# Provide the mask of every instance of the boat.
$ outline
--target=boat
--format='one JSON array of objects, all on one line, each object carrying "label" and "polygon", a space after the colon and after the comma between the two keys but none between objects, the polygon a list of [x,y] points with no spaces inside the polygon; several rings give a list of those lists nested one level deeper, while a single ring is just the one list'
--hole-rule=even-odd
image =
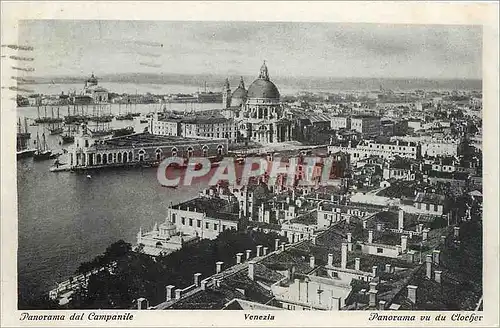
[{"label": "boat", "polygon": [[37,110],[38,116],[36,120],[35,118],[35,123],[60,123],[64,120],[63,119],[58,117],[54,117],[52,108],[52,117],[47,116],[47,106],[45,106],[45,115],[44,117],[40,117],[40,113],[39,106],[37,106]]},{"label": "boat", "polygon": [[33,157],[34,153],[35,153],[36,149],[30,148],[28,146],[31,135],[28,131],[27,128],[27,120],[25,117],[24,122],[24,130],[22,127],[21,122],[21,118],[19,118],[18,122],[17,141],[16,152],[16,156],[18,159],[22,158]]},{"label": "boat", "polygon": [[39,161],[51,159],[52,153],[52,151],[48,149],[46,142],[45,135],[43,132],[42,137],[42,143],[40,143],[40,139],[38,133],[37,134],[37,148],[33,155],[34,160]]},{"label": "boat", "polygon": [[147,119],[140,119],[140,123],[149,123],[149,120]]},{"label": "boat", "polygon": [[112,122],[112,121],[114,117],[113,115],[104,115],[100,116],[94,116],[89,119],[91,121],[103,123],[107,123]]},{"label": "boat", "polygon": [[[56,123],[52,123],[51,127],[49,129],[50,134],[53,135],[61,134],[63,131],[63,129],[61,125],[60,127],[60,122]],[[57,118],[58,120],[60,119],[60,115],[59,108],[58,106],[57,113]],[[52,111],[52,116],[54,116],[53,109]],[[61,121],[62,123],[62,118]]]},{"label": "boat", "polygon": [[132,134],[135,132],[133,127],[131,126],[123,128],[115,129],[114,128],[113,133],[112,131],[113,137],[117,137],[127,135]]},{"label": "boat", "polygon": [[131,113],[126,114],[115,116],[116,120],[133,120],[134,118]]}]

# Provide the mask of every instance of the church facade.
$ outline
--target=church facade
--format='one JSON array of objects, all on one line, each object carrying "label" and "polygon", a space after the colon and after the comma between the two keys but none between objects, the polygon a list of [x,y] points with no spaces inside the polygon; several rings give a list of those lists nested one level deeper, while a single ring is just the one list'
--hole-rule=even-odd
[{"label": "church facade", "polygon": [[226,117],[234,119],[237,123],[240,139],[247,141],[251,141],[263,144],[278,143],[292,140],[293,125],[290,116],[291,114],[285,109],[280,101],[280,94],[278,89],[274,83],[270,80],[267,66],[264,61],[258,77],[246,90],[243,78],[241,78],[239,85],[232,94],[228,79],[226,79],[223,89],[223,112]]}]

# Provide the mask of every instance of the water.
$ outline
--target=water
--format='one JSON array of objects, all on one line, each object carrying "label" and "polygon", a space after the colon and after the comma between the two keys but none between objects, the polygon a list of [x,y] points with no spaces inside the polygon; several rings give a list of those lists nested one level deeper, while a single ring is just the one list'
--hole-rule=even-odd
[{"label": "water", "polygon": [[[112,243],[120,239],[134,244],[140,227],[144,229],[151,229],[155,222],[162,222],[166,216],[166,209],[171,202],[176,203],[196,196],[201,188],[207,186],[203,182],[190,186],[181,186],[175,189],[161,187],[156,178],[156,170],[152,168],[123,169],[92,171],[90,180],[83,174],[64,172],[54,173],[48,171],[52,161],[34,162],[32,158],[17,160],[18,202],[18,279],[20,298],[27,298],[34,294],[47,291],[73,274],[82,261],[88,261],[100,254]],[[59,136],[50,136],[43,125],[28,126],[32,136],[31,146],[36,138],[36,132],[45,132],[49,149],[58,150],[67,145],[59,146]],[[18,116],[36,118],[36,108],[18,108]],[[136,131],[145,125],[137,121],[113,121],[112,126],[129,125],[136,125]],[[151,111],[154,105],[140,105],[138,111],[145,112]]]}]

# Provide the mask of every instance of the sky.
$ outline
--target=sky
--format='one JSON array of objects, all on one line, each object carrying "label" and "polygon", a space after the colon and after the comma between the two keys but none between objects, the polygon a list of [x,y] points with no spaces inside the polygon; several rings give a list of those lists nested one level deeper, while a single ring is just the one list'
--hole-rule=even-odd
[{"label": "sky", "polygon": [[109,74],[128,73],[247,75],[257,75],[265,59],[271,76],[304,77],[342,77],[482,79],[482,30],[480,26],[446,25],[388,25],[349,23],[213,22],[119,21],[32,20],[19,22],[19,43],[33,46],[35,76],[86,76],[93,72],[98,76]]}]

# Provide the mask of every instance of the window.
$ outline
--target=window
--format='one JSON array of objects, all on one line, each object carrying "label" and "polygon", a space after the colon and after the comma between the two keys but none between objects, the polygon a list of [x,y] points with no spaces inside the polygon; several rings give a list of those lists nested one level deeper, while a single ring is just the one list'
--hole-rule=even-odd
[{"label": "window", "polygon": [[209,224],[210,223],[206,222],[205,227],[207,229],[209,229]]},{"label": "window", "polygon": [[223,225],[222,230],[225,231],[226,229],[226,225]]},{"label": "window", "polygon": [[383,253],[383,248],[377,248],[377,253],[379,254]]},{"label": "window", "polygon": [[197,227],[200,228],[201,226],[201,220],[198,219],[197,222]]},{"label": "window", "polygon": [[189,218],[189,226],[193,226],[193,219],[191,218]]},{"label": "window", "polygon": [[339,272],[332,272],[332,277],[335,278],[339,278],[338,273]]},{"label": "window", "polygon": [[185,219],[183,216],[181,219],[182,225],[185,225]]},{"label": "window", "polygon": [[214,223],[214,230],[217,231],[218,227],[218,225]]},{"label": "window", "polygon": [[176,221],[176,215],[174,214],[172,214],[172,220],[171,218],[172,223],[175,223]]}]

